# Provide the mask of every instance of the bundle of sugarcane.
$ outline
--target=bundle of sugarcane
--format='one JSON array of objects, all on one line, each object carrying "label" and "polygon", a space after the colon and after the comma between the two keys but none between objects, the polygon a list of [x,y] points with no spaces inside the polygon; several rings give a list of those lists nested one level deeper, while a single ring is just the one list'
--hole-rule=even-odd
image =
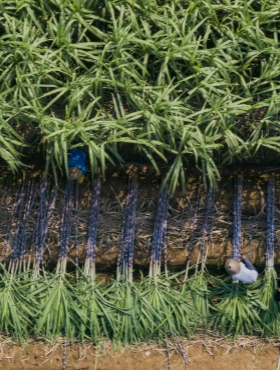
[{"label": "bundle of sugarcane", "polygon": [[28,196],[27,191],[28,193],[28,183],[24,178],[21,190],[19,196],[19,202],[18,207],[17,220],[15,228],[13,235],[12,244],[12,252],[11,257],[9,263],[8,270],[11,274],[12,275],[14,274],[16,269],[17,259],[19,252],[19,242],[20,236],[22,229],[22,225],[24,216],[24,212],[26,209],[26,199]]},{"label": "bundle of sugarcane", "polygon": [[[44,279],[41,285],[37,285],[37,289],[32,293],[37,296],[38,306],[36,327],[34,329],[36,337],[43,336],[52,340],[60,336],[73,339],[77,332],[77,325],[85,324],[85,318],[80,308],[77,290],[71,280],[71,276],[66,274],[66,268],[68,251],[71,232],[72,200],[74,184],[74,180],[68,180],[66,183],[61,224],[60,245],[59,256],[55,274],[47,273],[44,274]],[[42,205],[41,217],[45,222],[45,226],[49,221],[49,214]],[[41,244],[36,264],[36,270],[41,258]],[[45,239],[45,232],[43,229],[41,240]]]},{"label": "bundle of sugarcane", "polygon": [[126,278],[132,281],[132,270],[133,264],[134,244],[135,239],[136,217],[136,212],[138,192],[138,184],[135,176],[132,176],[129,182],[128,189],[126,197],[126,202],[123,220],[122,227],[118,257],[117,268],[117,279],[122,274]]},{"label": "bundle of sugarcane", "polygon": [[[203,326],[208,327],[209,325],[208,319],[209,317],[209,294],[207,274],[205,272],[205,264],[209,247],[211,243],[214,222],[215,212],[215,190],[207,192],[205,211],[205,215],[202,230],[202,236],[200,241],[196,267],[194,276],[190,279],[184,282],[189,288],[191,292],[192,296],[192,300],[195,310],[200,314],[203,321]],[[209,225],[210,227],[208,240],[206,241],[207,232]],[[205,243],[207,243],[206,250],[205,249]],[[210,219],[210,226],[209,224],[209,218]]]},{"label": "bundle of sugarcane", "polygon": [[[216,312],[214,316],[214,329],[219,330],[223,336],[231,335],[234,339],[243,334],[252,334],[255,330],[263,332],[263,328],[259,314],[259,308],[265,307],[250,288],[245,284],[237,282],[232,283],[231,279],[227,278],[223,281],[212,277],[212,281],[215,288],[212,292],[211,295],[215,304],[214,308]],[[232,253],[231,258],[240,261],[242,244],[241,233],[242,190],[243,182],[240,174],[235,182],[233,216],[233,230]]]},{"label": "bundle of sugarcane", "polygon": [[23,216],[21,234],[19,240],[19,247],[17,259],[16,269],[20,272],[22,271],[20,270],[26,271],[27,267],[26,255],[27,253],[27,234],[28,222],[30,218],[35,199],[35,194],[37,191],[37,186],[34,185],[34,178],[33,180],[29,182],[26,201],[26,205]]},{"label": "bundle of sugarcane", "polygon": [[[21,187],[17,192],[15,199],[15,203],[12,212],[5,241],[5,250],[4,265],[1,266],[3,271],[0,277],[0,332],[3,334],[9,334],[21,341],[22,337],[26,337],[31,330],[32,326],[32,319],[36,312],[36,302],[32,294],[29,294],[30,282],[29,276],[25,271],[26,264],[23,261],[26,249],[26,241],[27,225],[32,207],[34,202],[34,194],[35,190],[33,181],[28,181],[24,179]],[[7,271],[6,266],[9,248],[12,248],[12,251]],[[23,268],[24,272],[20,272]]]},{"label": "bundle of sugarcane", "polygon": [[135,175],[132,175],[129,180],[126,197],[119,249],[117,264],[117,279],[110,287],[110,303],[115,306],[114,315],[114,320],[117,324],[113,336],[113,340],[114,344],[127,343],[138,343],[146,337],[150,336],[150,322],[154,321],[151,312],[144,297],[142,297],[139,289],[137,283],[133,282],[132,275],[136,220],[136,211],[138,192],[138,183]]},{"label": "bundle of sugarcane", "polygon": [[158,200],[156,212],[154,229],[152,241],[152,247],[151,252],[149,273],[150,277],[155,277],[159,275],[161,271],[161,262],[162,246],[164,241],[167,224],[167,216],[169,200],[169,195],[166,187],[160,192]]},{"label": "bundle of sugarcane", "polygon": [[264,273],[255,286],[255,290],[260,301],[266,306],[262,309],[260,314],[264,329],[264,335],[279,335],[280,333],[279,306],[274,298],[277,286],[277,278],[274,266],[274,246],[275,240],[274,231],[275,227],[274,223],[275,219],[275,186],[274,175],[272,175],[268,183],[267,187],[266,210],[266,219],[267,223],[266,232],[267,233],[266,242],[265,269]]},{"label": "bundle of sugarcane", "polygon": [[39,203],[36,221],[31,241],[31,244],[29,252],[28,265],[28,270],[30,266],[33,259],[34,273],[33,272],[34,277],[38,277],[40,270],[44,265],[44,261],[43,254],[47,235],[51,217],[54,209],[57,195],[57,188],[56,184],[50,191],[50,184],[46,176],[41,182],[39,191],[40,195]]},{"label": "bundle of sugarcane", "polygon": [[86,255],[83,273],[79,277],[77,285],[77,290],[79,293],[79,303],[80,311],[85,320],[80,323],[79,330],[79,337],[82,341],[86,338],[90,340],[95,344],[104,336],[112,338],[113,335],[116,331],[112,312],[114,308],[108,301],[106,297],[107,297],[111,288],[96,283],[96,255],[98,223],[100,204],[101,185],[99,177],[96,177],[92,182],[92,187],[90,203],[88,229],[88,237],[86,247]]},{"label": "bundle of sugarcane", "polygon": [[92,191],[91,195],[89,216],[88,231],[88,236],[86,248],[86,255],[85,260],[84,271],[85,275],[89,276],[94,281],[96,270],[95,266],[96,262],[96,254],[97,232],[98,220],[100,205],[100,197],[101,189],[100,180],[98,177],[93,180],[92,185]]},{"label": "bundle of sugarcane", "polygon": [[166,272],[163,274],[160,273],[161,263],[161,256],[162,246],[164,242],[167,223],[167,214],[169,202],[169,196],[165,187],[159,196],[156,212],[151,254],[149,278],[142,280],[140,287],[141,291],[141,295],[146,301],[153,316],[153,322],[150,323],[151,336],[161,340],[165,340],[167,335],[192,335],[194,326],[197,316],[182,290],[172,289],[173,281],[173,276],[167,276]]},{"label": "bundle of sugarcane", "polygon": [[73,200],[74,180],[68,180],[66,184],[65,194],[63,202],[62,215],[61,222],[60,245],[58,260],[57,267],[57,272],[61,272],[63,275],[66,271],[67,259],[68,255],[68,251],[71,233],[72,219],[73,204]]}]

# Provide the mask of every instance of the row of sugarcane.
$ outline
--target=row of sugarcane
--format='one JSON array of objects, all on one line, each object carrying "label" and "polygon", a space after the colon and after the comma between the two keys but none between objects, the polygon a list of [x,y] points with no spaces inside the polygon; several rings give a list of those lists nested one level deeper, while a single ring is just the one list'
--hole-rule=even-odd
[{"label": "row of sugarcane", "polygon": [[[180,336],[190,337],[198,330],[210,330],[235,338],[243,334],[253,334],[265,336],[279,335],[280,330],[279,309],[274,297],[276,286],[276,275],[273,265],[275,188],[274,177],[269,180],[267,194],[267,242],[266,269],[256,283],[249,285],[231,282],[230,278],[215,278],[208,273],[205,263],[212,236],[216,211],[215,202],[215,190],[208,192],[205,205],[205,215],[202,227],[197,260],[194,266],[189,265],[195,247],[194,234],[197,230],[197,216],[201,198],[198,184],[191,234],[187,250],[186,270],[179,273],[169,273],[167,267],[167,225],[169,206],[169,196],[165,186],[160,193],[156,208],[149,274],[133,281],[133,263],[137,210],[138,182],[132,175],[128,184],[117,263],[116,279],[109,284],[99,284],[96,272],[96,249],[101,186],[98,178],[93,180],[90,204],[85,262],[83,267],[78,265],[78,225],[79,219],[78,182],[67,181],[64,194],[60,236],[60,245],[57,267],[53,274],[44,267],[44,250],[48,230],[52,226],[52,218],[58,191],[57,186],[52,187],[46,178],[37,186],[33,180],[24,180],[20,190],[16,195],[4,244],[2,270],[0,285],[0,334],[12,335],[20,341],[27,336],[54,340],[62,336],[70,340],[91,340],[96,343],[105,338],[111,339],[114,345],[130,343],[136,344],[142,341],[160,341],[164,344],[170,336],[177,344]],[[241,236],[242,176],[235,181],[233,223],[233,253],[234,258],[241,256],[242,242]],[[28,252],[26,246],[27,227],[37,191],[40,195],[35,226]],[[75,234],[76,258],[76,274],[67,271],[68,252],[72,228]],[[12,251],[9,256],[9,245]]]}]

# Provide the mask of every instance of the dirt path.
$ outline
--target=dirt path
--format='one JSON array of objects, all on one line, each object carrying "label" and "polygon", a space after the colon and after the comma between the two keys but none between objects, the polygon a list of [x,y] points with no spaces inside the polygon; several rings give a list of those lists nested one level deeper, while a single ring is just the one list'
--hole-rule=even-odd
[{"label": "dirt path", "polygon": [[[189,342],[187,346],[184,346],[189,361],[189,365],[184,365],[182,357],[174,349],[170,348],[171,360],[171,370],[175,369],[198,370],[236,370],[240,369],[249,370],[276,370],[279,356],[279,344],[275,343],[271,345],[257,342],[253,343],[244,340],[243,344],[233,345],[221,341],[215,344],[209,343]],[[84,346],[79,346],[67,347],[67,356],[66,369],[81,370],[168,370],[168,365],[167,360],[166,351],[155,347],[143,346],[137,349],[123,349],[115,353],[109,349],[104,352],[97,351],[89,344]],[[62,347],[38,343],[26,345],[22,348],[11,343],[4,345],[0,345],[0,370],[34,370],[40,368],[46,370],[62,370]],[[98,357],[94,356],[98,353]]]}]

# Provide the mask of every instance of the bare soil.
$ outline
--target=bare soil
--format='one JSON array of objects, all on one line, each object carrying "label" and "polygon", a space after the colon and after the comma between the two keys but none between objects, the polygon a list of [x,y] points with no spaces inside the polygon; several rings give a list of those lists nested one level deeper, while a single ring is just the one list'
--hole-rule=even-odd
[{"label": "bare soil", "polygon": [[[182,357],[175,348],[170,347],[170,370],[175,369],[198,370],[202,369],[213,370],[241,369],[274,370],[278,369],[279,351],[279,343],[269,344],[245,338],[237,343],[226,342],[222,339],[211,342],[207,342],[199,340],[188,342],[183,344],[189,363],[185,365]],[[90,345],[69,345],[67,348],[66,369],[83,370],[168,370],[168,364],[166,350],[161,348],[146,345],[136,348],[122,349],[115,352],[110,349],[97,349]],[[62,363],[63,351],[61,345],[55,345],[39,343],[30,343],[20,347],[12,343],[5,344],[0,345],[0,369],[11,370],[34,370],[40,368],[46,370],[63,370]]]}]

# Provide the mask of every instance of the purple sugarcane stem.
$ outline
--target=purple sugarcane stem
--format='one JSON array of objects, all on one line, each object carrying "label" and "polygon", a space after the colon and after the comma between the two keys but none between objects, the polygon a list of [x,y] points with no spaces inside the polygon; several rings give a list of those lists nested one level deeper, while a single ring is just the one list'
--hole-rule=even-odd
[{"label": "purple sugarcane stem", "polygon": [[134,233],[133,227],[134,223],[134,219],[135,215],[133,214],[134,206],[133,201],[134,203],[134,187],[132,183],[131,195],[130,202],[128,205],[129,210],[127,218],[126,226],[125,245],[126,245],[125,250],[124,260],[126,265],[129,265],[130,261],[130,254],[131,244],[134,237],[133,233]]},{"label": "purple sugarcane stem", "polygon": [[164,230],[167,217],[169,196],[166,188],[166,186],[159,195],[156,211],[155,223],[152,244],[151,256],[150,265],[150,269],[149,276],[155,276],[160,273],[161,259],[161,254],[163,239]]},{"label": "purple sugarcane stem", "polygon": [[43,257],[43,253],[45,242],[46,239],[49,226],[52,213],[55,208],[55,204],[57,195],[57,187],[56,184],[52,191],[50,198],[50,201],[48,202],[48,206],[46,214],[46,220],[45,218],[44,228],[42,231],[40,242],[40,251],[41,261],[41,265],[43,268],[44,261]]},{"label": "purple sugarcane stem", "polygon": [[137,207],[138,185],[132,177],[129,181],[127,189],[126,199],[123,219],[122,226],[120,242],[118,254],[117,267],[117,279],[122,275],[127,279],[132,280],[133,255],[134,249],[135,232],[136,224],[136,211]]},{"label": "purple sugarcane stem", "polygon": [[[158,226],[159,220],[158,222],[159,214],[158,210],[159,204],[159,202],[158,202],[155,215],[155,221],[153,234],[152,241],[151,251],[150,262],[149,275],[150,277],[154,276],[155,272],[155,268],[156,252],[156,239],[158,232]],[[159,198],[160,200],[160,196],[159,194]]]},{"label": "purple sugarcane stem", "polygon": [[63,349],[62,367],[62,370],[66,370],[66,366],[67,354],[67,342],[66,338],[64,338]]},{"label": "purple sugarcane stem", "polygon": [[166,340],[166,347],[167,357],[167,361],[168,369],[166,370],[171,370],[171,360],[169,348],[168,340]]},{"label": "purple sugarcane stem", "polygon": [[[160,237],[159,242],[157,247],[158,247],[157,259],[158,265],[158,273],[160,273],[161,263],[162,246],[164,246],[164,236],[166,235],[167,227],[167,216],[169,201],[169,196],[167,192],[167,190],[165,194],[164,193],[163,205],[162,216],[162,220],[160,226],[160,231],[159,235]],[[167,273],[167,262],[166,264],[166,275]],[[167,244],[166,247],[167,249]],[[167,250],[166,253],[167,255]]]},{"label": "purple sugarcane stem", "polygon": [[153,235],[152,242],[151,258],[150,269],[150,276],[154,276],[157,274],[158,268],[157,257],[158,249],[157,245],[160,238],[159,234],[160,230],[160,226],[162,222],[162,210],[163,204],[162,199],[163,193],[162,191],[159,195],[158,200],[156,211],[155,222]]},{"label": "purple sugarcane stem", "polygon": [[96,270],[95,268],[96,254],[97,234],[98,220],[100,205],[101,186],[99,178],[95,178],[92,184],[92,193],[90,203],[89,217],[88,230],[88,238],[86,250],[86,255],[84,269],[84,273],[88,276],[93,280],[95,277]]},{"label": "purple sugarcane stem", "polygon": [[129,254],[129,243],[131,226],[132,218],[131,220],[131,215],[133,196],[133,190],[131,182],[129,185],[129,189],[127,194],[126,201],[125,209],[124,226],[123,231],[124,233],[122,237],[123,241],[123,254],[122,259],[123,264],[127,265],[128,264]]},{"label": "purple sugarcane stem", "polygon": [[163,250],[164,260],[165,274],[166,278],[168,277],[168,273],[167,256],[167,245],[166,230],[166,226],[168,225],[165,225],[163,233]]},{"label": "purple sugarcane stem", "polygon": [[[131,193],[131,182],[129,181],[127,189],[126,200],[124,210],[122,225],[120,241],[118,252],[117,263],[117,278],[119,278],[122,269],[122,265],[125,266],[125,257],[127,246],[127,226],[129,209],[130,205]],[[123,269],[125,268],[124,266]]]},{"label": "purple sugarcane stem", "polygon": [[21,259],[23,256],[26,250],[26,236],[28,223],[31,213],[34,204],[35,196],[34,179],[31,184],[27,198],[27,203],[24,214],[23,219],[23,224],[22,233],[20,239],[20,249],[19,258]]},{"label": "purple sugarcane stem", "polygon": [[188,250],[188,254],[186,262],[186,266],[185,279],[187,279],[188,275],[189,267],[191,258],[194,248],[194,240],[195,232],[197,224],[197,217],[198,211],[200,204],[200,184],[197,185],[196,194],[196,203],[195,208],[191,230],[190,240]]},{"label": "purple sugarcane stem", "polygon": [[241,226],[242,226],[241,222],[242,208],[242,195],[243,183],[242,183],[238,185],[238,226],[239,226],[237,230],[238,232],[238,240],[239,246],[238,244],[239,250],[239,254],[241,258],[242,239],[242,230]]},{"label": "purple sugarcane stem", "polygon": [[178,349],[183,358],[185,365],[188,365],[189,362],[183,348],[182,347],[178,337],[176,333],[174,332],[173,334],[176,340]]},{"label": "purple sugarcane stem", "polygon": [[125,251],[123,259],[123,275],[130,280],[132,280],[133,255],[134,248],[135,230],[136,223],[135,221],[136,217],[137,197],[138,185],[132,179],[130,186],[130,190],[127,196],[128,200],[126,206],[126,211],[127,215],[126,222],[124,230],[125,230],[124,241],[124,247]]},{"label": "purple sugarcane stem", "polygon": [[128,185],[126,198],[126,202],[124,210],[122,225],[120,241],[118,252],[117,263],[117,276],[120,276],[121,271],[121,267],[123,260],[125,257],[126,250],[127,244],[126,238],[127,232],[126,234],[127,225],[127,221],[131,196],[131,182],[129,181]]},{"label": "purple sugarcane stem", "polygon": [[92,259],[91,261],[92,277],[95,277],[95,271],[96,255],[97,235],[98,219],[100,207],[101,187],[100,179],[98,178],[97,177],[96,185],[96,189],[93,206],[94,211],[93,218],[93,222],[92,229],[93,227],[92,234],[93,239],[92,242]]},{"label": "purple sugarcane stem", "polygon": [[79,184],[77,180],[76,183],[76,189],[75,210],[76,208],[75,213],[75,263],[78,267],[79,259],[79,245],[78,240],[79,222]]},{"label": "purple sugarcane stem", "polygon": [[275,197],[275,187],[274,178],[272,178],[269,182],[267,188],[267,211],[266,209],[267,215],[267,228],[266,249],[266,269],[273,269],[274,267],[274,228],[275,230],[274,221]]},{"label": "purple sugarcane stem", "polygon": [[[30,218],[34,203],[35,199],[35,193],[37,189],[34,186],[34,181],[32,181],[32,183],[29,194],[28,203],[26,209],[26,211],[24,217],[24,224],[20,241],[20,252],[19,256],[20,264],[22,264],[26,253],[27,232],[29,218]],[[24,270],[26,269],[25,260],[24,262]]]},{"label": "purple sugarcane stem", "polygon": [[[18,254],[19,248],[19,241],[20,231],[22,223],[22,215],[25,201],[26,191],[26,183],[24,180],[23,183],[20,196],[20,201],[18,213],[18,218],[17,223],[14,234],[13,243],[13,250],[9,265],[9,271],[12,271],[12,273],[12,275],[15,270],[15,266]],[[11,269],[11,265],[13,265],[13,266],[12,270]]]},{"label": "purple sugarcane stem", "polygon": [[63,275],[66,271],[66,264],[69,244],[70,240],[72,219],[71,221],[72,211],[72,198],[73,194],[74,180],[67,180],[65,192],[65,197],[64,208],[62,211],[62,223],[60,239],[60,248],[59,255],[58,259],[60,263],[58,266],[57,272],[61,272]]},{"label": "purple sugarcane stem", "polygon": [[241,236],[241,223],[242,201],[242,187],[243,183],[241,178],[239,178],[235,183],[235,191],[234,193],[235,197],[234,202],[233,223],[233,231],[232,252],[233,258],[239,260],[241,256],[242,237]]}]

